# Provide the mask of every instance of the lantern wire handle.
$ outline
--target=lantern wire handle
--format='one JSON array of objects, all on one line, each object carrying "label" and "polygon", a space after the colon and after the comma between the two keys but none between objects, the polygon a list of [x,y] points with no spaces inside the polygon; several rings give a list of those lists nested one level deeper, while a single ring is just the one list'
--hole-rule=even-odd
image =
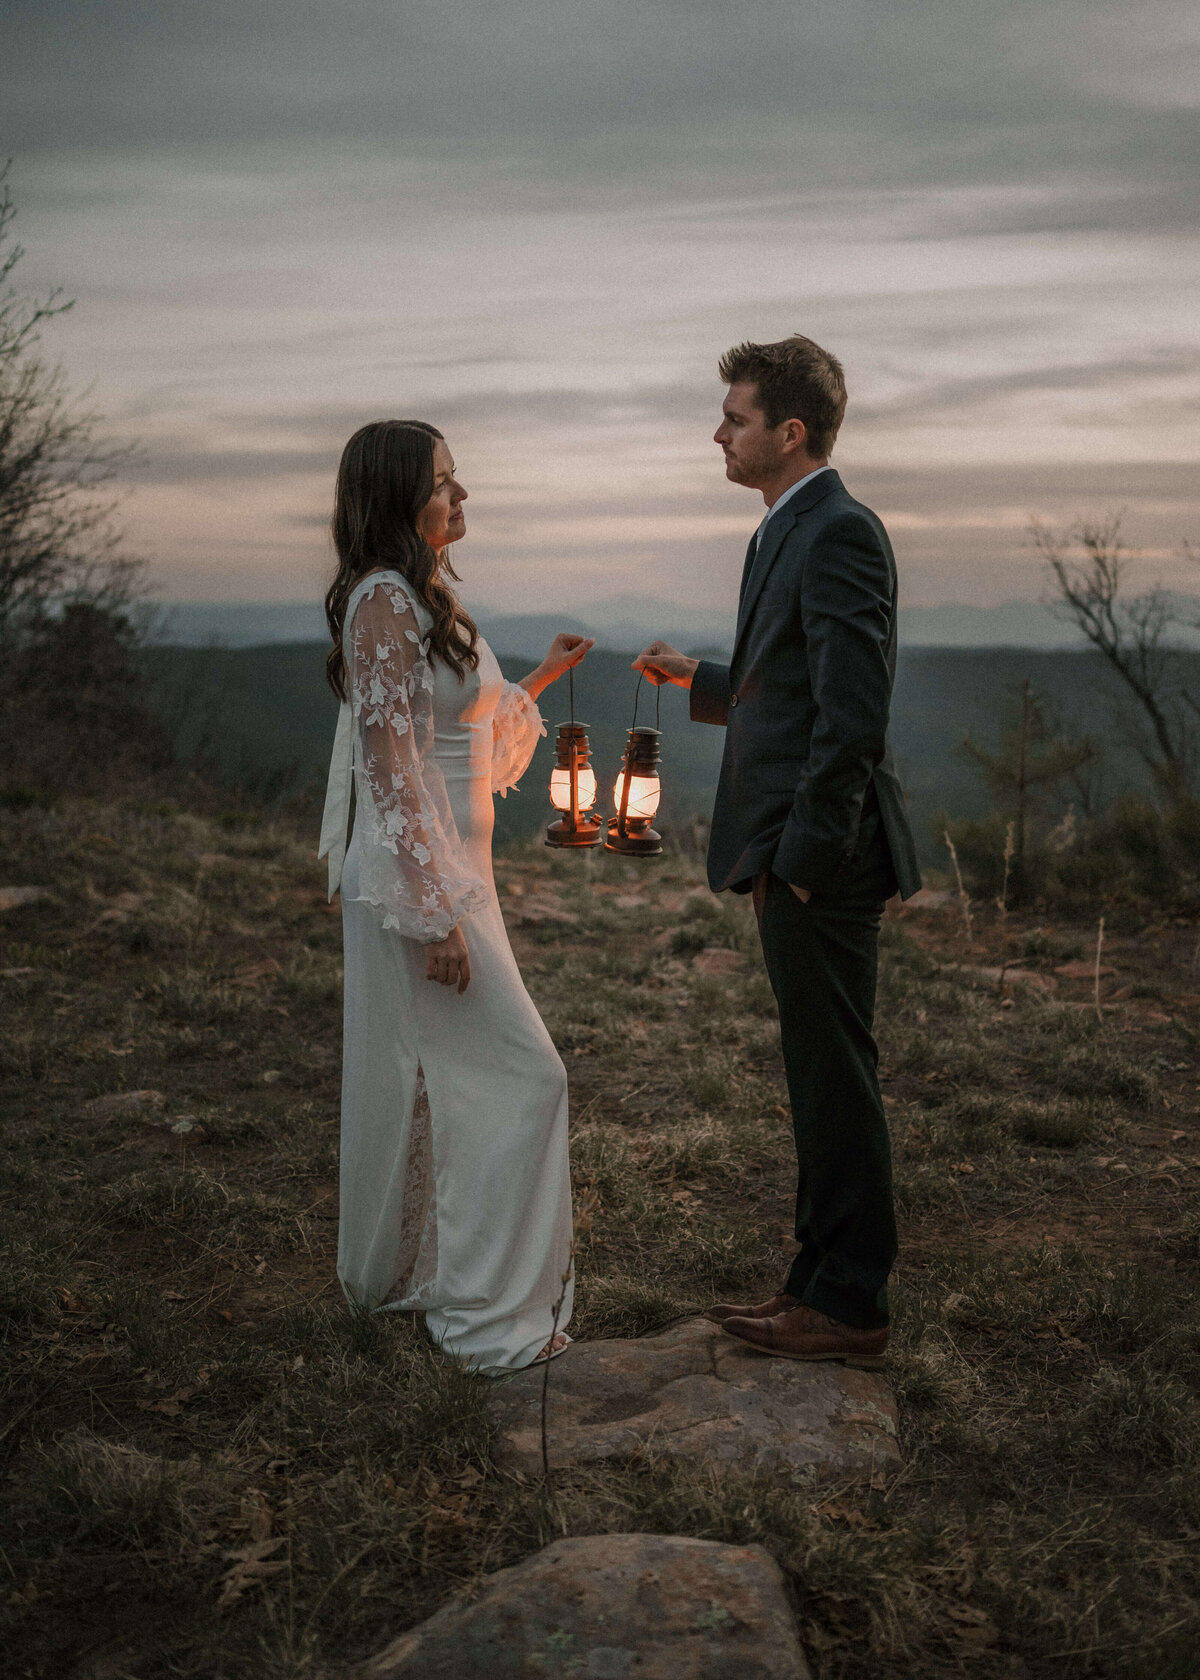
[{"label": "lantern wire handle", "polygon": [[[637,729],[637,718],[641,687],[645,674],[644,670],[639,673],[637,686],[635,690],[635,699],[631,729]],[[662,685],[655,685],[656,715],[655,729],[660,731],[661,725],[661,691]]]},{"label": "lantern wire handle", "polygon": [[568,669],[569,681],[570,711],[570,721],[573,727],[575,720],[574,695],[574,667],[572,664]]}]

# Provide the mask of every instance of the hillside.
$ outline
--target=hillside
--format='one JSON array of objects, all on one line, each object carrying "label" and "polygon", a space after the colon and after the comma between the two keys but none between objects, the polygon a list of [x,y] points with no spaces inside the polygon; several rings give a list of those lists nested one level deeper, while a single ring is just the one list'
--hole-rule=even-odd
[{"label": "hillside", "polygon": [[[880,988],[881,1075],[894,1143],[902,1236],[889,1371],[899,1401],[904,1471],[819,1487],[638,1450],[626,1461],[557,1474],[552,1494],[495,1466],[490,1384],[445,1365],[413,1323],[352,1318],[334,1282],[341,1003],[340,918],[328,910],[308,826],[68,801],[53,810],[0,811],[0,883],[41,887],[44,895],[0,909],[0,1185],[4,1535],[0,1633],[9,1671],[30,1680],[349,1680],[359,1660],[433,1611],[459,1587],[519,1560],[559,1535],[659,1531],[768,1547],[793,1583],[800,1636],[817,1680],[1190,1680],[1200,1631],[1196,1469],[1200,1421],[1200,1268],[1196,928],[1172,923],[1110,925],[1100,1017],[1091,1005],[1093,930],[979,913],[972,948],[953,905],[887,920]],[[762,1298],[776,1286],[789,1249],[791,1155],[778,1036],[748,905],[709,896],[693,855],[639,867],[610,855],[554,856],[535,846],[498,857],[497,878],[521,968],[570,1071],[575,1202],[591,1209],[579,1256],[576,1337],[635,1336],[720,1298]]]},{"label": "hillside", "polygon": [[[891,733],[924,865],[941,866],[946,859],[931,829],[931,816],[941,806],[958,816],[984,815],[988,802],[981,779],[957,749],[966,732],[993,743],[1024,677],[1053,701],[1067,730],[1096,735],[1106,754],[1098,785],[1103,799],[1148,785],[1143,763],[1114,720],[1109,683],[1099,658],[1090,652],[908,648],[900,653]],[[234,649],[152,648],[147,655],[163,709],[185,754],[207,741],[224,777],[262,795],[324,782],[337,707],[322,677],[326,646],[315,643]],[[662,695],[664,822],[677,828],[711,809],[722,746],[722,731],[690,723],[683,691],[665,688]],[[577,717],[590,723],[601,787],[610,789],[632,714],[636,681],[626,656],[597,648],[576,675]],[[498,806],[498,835],[503,839],[529,838],[548,820],[546,804],[555,723],[566,716],[567,689],[563,683],[542,698],[549,730],[519,791]],[[528,659],[503,658],[504,673],[514,680],[530,668]],[[644,687],[639,721],[653,723],[654,694]],[[1184,656],[1195,670],[1200,690],[1199,653]]]}]

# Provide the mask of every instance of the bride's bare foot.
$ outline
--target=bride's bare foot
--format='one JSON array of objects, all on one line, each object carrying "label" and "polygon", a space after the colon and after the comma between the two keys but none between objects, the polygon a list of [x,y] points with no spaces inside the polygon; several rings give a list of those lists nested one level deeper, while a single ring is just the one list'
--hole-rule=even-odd
[{"label": "bride's bare foot", "polygon": [[543,1363],[563,1352],[573,1339],[564,1332],[558,1332],[544,1346],[532,1363],[537,1364]]}]

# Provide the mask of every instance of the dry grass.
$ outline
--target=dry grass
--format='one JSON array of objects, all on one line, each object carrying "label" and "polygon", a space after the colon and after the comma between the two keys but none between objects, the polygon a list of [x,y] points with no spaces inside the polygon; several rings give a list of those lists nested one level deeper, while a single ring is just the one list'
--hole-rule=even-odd
[{"label": "dry grass", "polygon": [[[767,1544],[795,1579],[806,1648],[821,1680],[970,1676],[1191,1680],[1200,1626],[1195,1536],[1200,1527],[1200,1245],[1196,1220],[1198,991],[1192,927],[1126,925],[1108,946],[1123,996],[1096,1021],[1086,979],[1002,995],[981,966],[1052,970],[1088,953],[1089,931],[976,916],[968,952],[957,910],[887,924],[880,1004],[884,1077],[904,1226],[893,1350],[908,1466],[891,1487],[815,1491],[639,1455],[626,1465],[557,1480],[555,1502],[492,1468],[487,1385],[444,1364],[411,1326],[350,1316],[334,1286],[340,923],[324,909],[310,837],[281,824],[79,804],[4,816],[0,883],[47,885],[51,899],[4,915],[2,1060],[4,1400],[3,1642],[10,1671],[31,1680],[336,1675],[477,1575],[509,1564],[558,1533],[655,1529]],[[498,868],[524,971],[572,1072],[575,1178],[598,1206],[579,1261],[578,1335],[637,1334],[721,1295],[773,1290],[788,1252],[790,1146],[774,1016],[745,902],[713,902],[690,858],[647,867],[516,850]],[[163,1095],[139,1112],[96,1114],[93,1098],[140,1089]],[[734,973],[706,974],[695,958],[712,947],[742,955]]]}]

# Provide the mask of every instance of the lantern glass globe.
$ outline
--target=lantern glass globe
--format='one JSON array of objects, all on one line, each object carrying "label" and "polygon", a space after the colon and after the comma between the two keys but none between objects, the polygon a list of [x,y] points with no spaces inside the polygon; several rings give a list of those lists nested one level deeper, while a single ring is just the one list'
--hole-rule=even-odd
[{"label": "lantern glass globe", "polygon": [[[564,813],[571,810],[571,771],[557,766],[552,772],[550,783],[550,800],[554,808]],[[577,770],[578,786],[578,811],[590,810],[595,803],[597,790],[595,771],[588,766]]]},{"label": "lantern glass globe", "polygon": [[[661,790],[661,784],[657,775],[651,777],[635,775],[631,777],[626,817],[630,820],[651,820],[655,815],[658,808]],[[620,813],[624,792],[625,774],[623,770],[618,774],[614,788],[614,809]]]}]

